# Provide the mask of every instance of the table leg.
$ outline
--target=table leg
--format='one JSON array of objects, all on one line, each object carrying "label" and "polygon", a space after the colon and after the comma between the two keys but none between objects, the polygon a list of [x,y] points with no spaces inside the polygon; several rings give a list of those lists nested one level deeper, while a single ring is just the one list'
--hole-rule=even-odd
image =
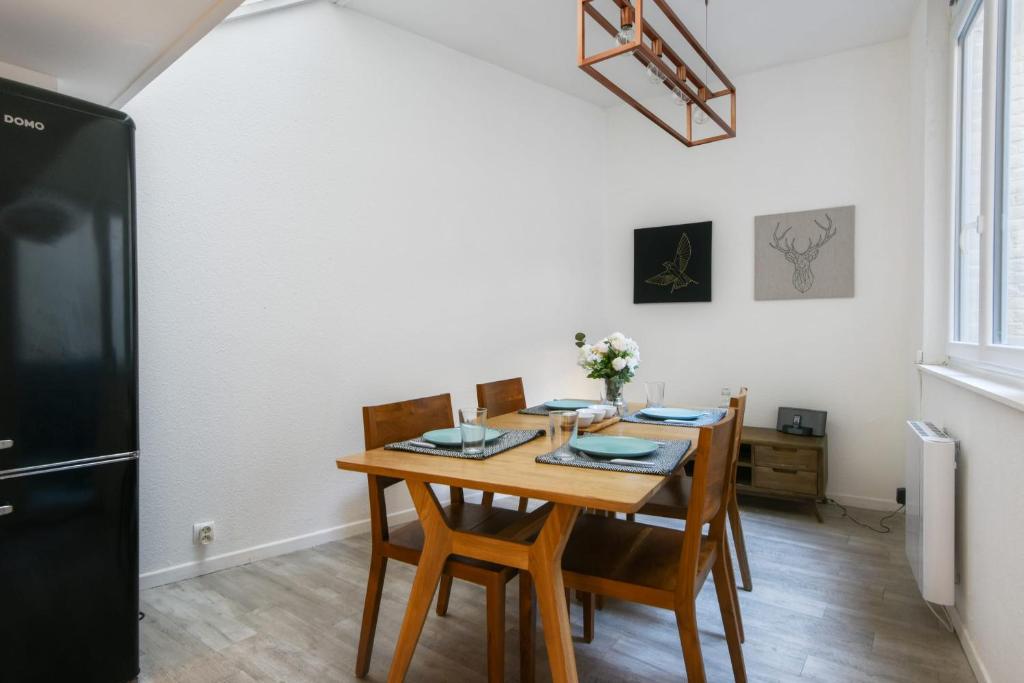
[{"label": "table leg", "polygon": [[440,505],[430,487],[423,482],[408,480],[407,485],[424,529],[424,544],[410,594],[406,611],[400,631],[388,676],[389,683],[399,683],[404,680],[447,559],[451,552],[451,534]]},{"label": "table leg", "polygon": [[400,683],[406,676],[428,612],[448,557],[453,554],[501,564],[529,572],[540,609],[553,683],[578,683],[568,611],[565,601],[561,567],[562,554],[581,508],[572,505],[547,503],[550,509],[534,542],[524,540],[526,529],[511,530],[503,537],[468,533],[451,529],[439,503],[428,483],[411,480],[406,481],[424,531],[424,543],[388,677],[389,683]]},{"label": "table leg", "polygon": [[556,504],[549,515],[536,540],[529,550],[529,568],[540,608],[552,679],[554,683],[576,683],[578,679],[568,612],[564,596],[564,587],[561,570],[562,554],[575,521],[580,511],[578,507],[562,504]]}]

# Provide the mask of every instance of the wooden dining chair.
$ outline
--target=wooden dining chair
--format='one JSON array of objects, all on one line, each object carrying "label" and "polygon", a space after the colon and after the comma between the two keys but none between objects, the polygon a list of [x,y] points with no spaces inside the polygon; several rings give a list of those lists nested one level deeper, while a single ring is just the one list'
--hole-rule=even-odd
[{"label": "wooden dining chair", "polygon": [[[738,426],[734,433],[730,456],[733,470],[732,493],[728,500],[728,517],[735,545],[736,556],[740,569],[744,590],[752,590],[751,578],[736,494],[736,473],[748,390],[744,387],[730,399],[730,405],[736,412]],[[689,476],[679,474],[670,478],[641,510],[639,514],[685,520],[687,516],[692,480]],[[595,609],[601,609],[604,596],[590,596],[581,593],[580,600],[583,610],[584,642],[591,642],[594,636],[595,624]],[[728,564],[731,590],[737,590],[731,560]],[[741,639],[743,638],[743,624],[737,596],[736,603]],[[635,515],[627,515],[628,521],[635,521]]]},{"label": "wooden dining chair", "polygon": [[[737,497],[736,479],[742,436],[742,428],[748,391],[745,387],[730,399],[730,407],[736,410],[738,426],[734,434],[731,453],[732,481],[731,494],[728,500],[728,519],[731,528],[737,561],[739,566],[743,590],[752,591],[752,582]],[[679,519],[687,519],[688,504],[692,480],[688,477],[680,475],[671,478],[652,498],[640,512],[640,514]]]},{"label": "wooden dining chair", "polygon": [[[681,531],[602,515],[586,514],[579,517],[563,555],[563,579],[566,586],[581,591],[672,610],[675,616],[689,683],[704,683],[706,679],[696,618],[696,599],[710,572],[713,577],[735,679],[738,683],[746,682],[735,592],[730,586],[728,565],[730,561],[726,531],[728,500],[734,483],[730,468],[733,432],[738,426],[735,409],[730,409],[722,422],[700,429],[685,529]],[[709,524],[708,534],[703,533],[704,524]]]},{"label": "wooden dining chair", "polygon": [[[527,406],[522,377],[509,379],[480,384],[476,385],[477,398],[479,407],[487,409],[489,417],[512,413],[526,408]],[[492,504],[494,494],[490,492],[484,492],[482,499],[482,504]],[[525,512],[527,508],[529,499],[521,497],[518,504],[519,512]]]},{"label": "wooden dining chair", "polygon": [[[365,677],[369,669],[388,559],[418,565],[423,544],[423,530],[419,519],[389,530],[384,490],[402,480],[368,474],[371,529],[371,557],[355,671],[357,677]],[[453,418],[450,394],[435,396],[363,408],[365,446],[367,451],[395,442],[416,437],[429,429],[453,427]],[[486,587],[488,682],[503,681],[505,642],[505,584],[518,573],[512,568],[452,555],[445,564],[442,589],[450,592],[452,576]],[[448,523],[454,529],[488,534],[499,532],[522,520],[525,515],[516,511],[466,502],[461,489],[452,487],[450,505],[445,508]],[[529,647],[521,647],[521,670],[532,672],[534,667],[532,641]],[[526,624],[533,624],[532,609],[520,609],[520,621]],[[439,594],[438,613],[444,616],[449,596],[445,594],[443,611]],[[534,631],[521,627],[520,632],[529,638]],[[521,582],[521,589],[531,590],[527,580]]]}]

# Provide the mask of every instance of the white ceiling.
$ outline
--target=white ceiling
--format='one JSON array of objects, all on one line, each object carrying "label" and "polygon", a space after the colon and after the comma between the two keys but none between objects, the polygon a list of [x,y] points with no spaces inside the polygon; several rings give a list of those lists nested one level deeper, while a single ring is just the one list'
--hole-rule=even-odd
[{"label": "white ceiling", "polygon": [[120,106],[216,25],[239,4],[242,0],[0,0],[0,61],[56,79],[59,91],[105,105]]},{"label": "white ceiling", "polygon": [[[577,0],[352,0],[349,7],[597,104],[606,105],[618,100],[576,67]],[[906,35],[918,0],[710,0],[710,52],[729,77],[784,63],[817,57],[861,46],[887,41]],[[700,0],[669,0],[670,5],[699,39],[704,34],[704,3]]]}]

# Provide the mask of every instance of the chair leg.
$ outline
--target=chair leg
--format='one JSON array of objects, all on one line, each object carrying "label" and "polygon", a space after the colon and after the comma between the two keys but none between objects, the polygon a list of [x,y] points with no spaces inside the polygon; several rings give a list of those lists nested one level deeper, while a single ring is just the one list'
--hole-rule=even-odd
[{"label": "chair leg", "polygon": [[735,493],[732,494],[728,506],[728,517],[732,533],[737,559],[739,566],[743,590],[748,591],[752,591],[752,582],[748,559],[743,532],[738,504]]},{"label": "chair leg", "polygon": [[436,604],[436,612],[438,616],[446,616],[448,608],[453,581],[453,577],[449,575],[442,575],[439,588]]},{"label": "chair leg", "polygon": [[524,497],[520,497],[518,507],[518,512],[526,512],[529,502],[529,498]]},{"label": "chair leg", "polygon": [[388,558],[375,552],[371,558],[358,648],[355,672],[356,677],[363,678],[367,675],[369,669],[382,595],[382,591]]},{"label": "chair leg", "polygon": [[676,619],[686,670],[688,683],[706,683],[706,678],[696,619],[696,608],[695,601],[690,600],[685,604],[675,606]]},{"label": "chair leg", "polygon": [[488,683],[501,683],[504,679],[505,629],[505,585],[504,577],[498,575],[486,586],[487,640],[487,655]]},{"label": "chair leg", "polygon": [[725,567],[729,590],[731,600],[735,614],[741,643],[745,641],[745,635],[735,575],[732,563],[731,554],[729,553],[727,540],[723,544],[723,563]]},{"label": "chair leg", "polygon": [[520,678],[521,683],[533,683],[535,674],[535,647],[537,627],[536,612],[536,603],[532,583],[532,578],[528,571],[522,570],[519,573],[519,612]]},{"label": "chair leg", "polygon": [[734,602],[735,593],[728,576],[729,569],[727,564],[732,562],[727,554],[719,553],[712,567],[713,577],[733,670],[736,683],[743,683],[747,681],[741,643],[739,615]]},{"label": "chair leg", "polygon": [[631,522],[635,522],[636,517],[635,513],[627,513],[626,516],[626,520]]},{"label": "chair leg", "polygon": [[582,604],[583,616],[583,641],[590,644],[594,638],[595,615],[594,594],[587,592],[577,592],[577,596],[580,600]]},{"label": "chair leg", "polygon": [[481,504],[485,507],[489,507],[493,505],[494,496],[494,492],[482,492]]}]

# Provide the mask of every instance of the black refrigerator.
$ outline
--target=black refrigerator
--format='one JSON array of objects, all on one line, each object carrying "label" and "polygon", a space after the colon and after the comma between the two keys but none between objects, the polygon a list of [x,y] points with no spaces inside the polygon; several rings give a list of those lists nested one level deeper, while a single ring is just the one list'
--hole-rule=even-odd
[{"label": "black refrigerator", "polygon": [[139,672],[137,348],[133,145],[134,125],[125,114],[0,78],[0,683],[71,682],[120,683],[135,678]]}]

